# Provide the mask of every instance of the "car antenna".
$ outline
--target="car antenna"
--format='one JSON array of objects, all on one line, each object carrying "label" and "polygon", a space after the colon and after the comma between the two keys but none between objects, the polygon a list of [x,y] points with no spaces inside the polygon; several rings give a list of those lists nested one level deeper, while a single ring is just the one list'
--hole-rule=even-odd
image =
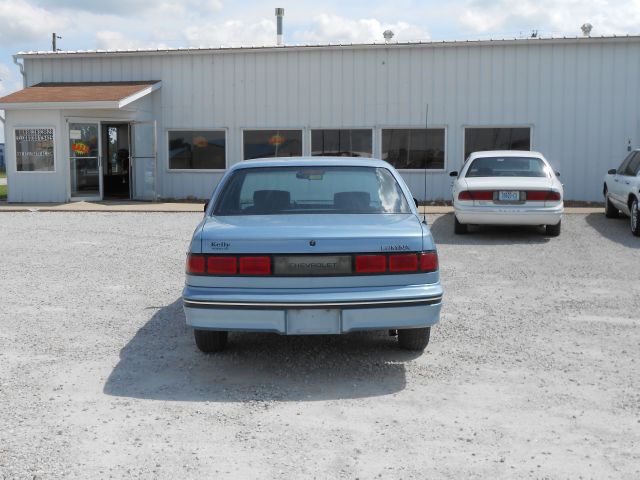
[{"label": "car antenna", "polygon": [[[424,174],[424,190],[423,203],[424,201],[423,210],[423,223],[427,224],[426,213],[426,209],[427,187],[427,162],[425,157]],[[425,122],[425,126],[426,144],[428,144],[428,121],[429,109],[429,105],[427,102],[426,107]]]}]

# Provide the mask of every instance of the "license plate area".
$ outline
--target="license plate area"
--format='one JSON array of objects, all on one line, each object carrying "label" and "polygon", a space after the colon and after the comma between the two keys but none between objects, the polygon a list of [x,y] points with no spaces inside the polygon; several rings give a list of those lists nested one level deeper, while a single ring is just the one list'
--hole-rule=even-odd
[{"label": "license plate area", "polygon": [[286,312],[287,335],[329,334],[337,334],[341,333],[340,322],[342,312],[338,309],[291,309]]},{"label": "license plate area", "polygon": [[509,203],[517,203],[521,201],[520,195],[520,191],[513,191],[498,191],[498,196],[497,200],[500,202]]},{"label": "license plate area", "polygon": [[298,255],[293,256],[274,256],[274,275],[299,276],[343,275],[352,273],[352,259],[351,255],[314,255],[310,256]]}]

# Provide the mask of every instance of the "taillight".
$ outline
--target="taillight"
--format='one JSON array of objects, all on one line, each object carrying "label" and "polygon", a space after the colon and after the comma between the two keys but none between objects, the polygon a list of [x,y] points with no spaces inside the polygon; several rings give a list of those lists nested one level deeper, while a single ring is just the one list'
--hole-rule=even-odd
[{"label": "taillight", "polygon": [[189,254],[187,258],[187,263],[186,267],[187,273],[196,274],[205,274],[205,259],[204,255],[194,254]]},{"label": "taillight", "polygon": [[383,255],[357,255],[355,258],[355,269],[357,273],[380,273],[386,271],[386,257]]},{"label": "taillight", "polygon": [[236,257],[230,256],[209,256],[207,259],[207,273],[212,274],[227,274],[225,275],[234,274],[237,272],[237,262]]},{"label": "taillight", "polygon": [[422,271],[429,272],[438,270],[438,257],[436,252],[427,252],[420,254],[420,270]]},{"label": "taillight", "polygon": [[526,197],[527,201],[560,201],[561,197],[560,193],[555,191],[526,191]]},{"label": "taillight", "polygon": [[239,258],[239,273],[245,275],[269,275],[271,272],[271,259],[267,256],[245,256]]},{"label": "taillight", "polygon": [[560,201],[561,199],[561,194],[558,192],[554,191],[550,191],[547,196],[546,200],[549,201]]},{"label": "taillight", "polygon": [[460,200],[493,200],[493,191],[479,191],[481,190],[476,191],[472,190],[473,191],[463,191],[459,193],[458,198]]},{"label": "taillight", "polygon": [[399,254],[395,255],[389,255],[389,272],[404,272],[417,271],[418,267],[418,258],[416,254]]}]

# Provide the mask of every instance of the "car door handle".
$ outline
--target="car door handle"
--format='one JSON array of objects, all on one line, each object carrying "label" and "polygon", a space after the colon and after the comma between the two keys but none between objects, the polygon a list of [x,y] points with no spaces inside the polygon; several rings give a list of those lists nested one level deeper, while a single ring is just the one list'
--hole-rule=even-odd
[{"label": "car door handle", "polygon": [[625,181],[625,184],[630,184],[630,181]]}]

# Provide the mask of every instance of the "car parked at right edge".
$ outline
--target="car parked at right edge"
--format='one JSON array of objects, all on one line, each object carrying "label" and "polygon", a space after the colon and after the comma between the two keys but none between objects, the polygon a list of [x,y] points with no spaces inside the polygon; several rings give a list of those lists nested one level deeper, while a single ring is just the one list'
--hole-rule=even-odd
[{"label": "car parked at right edge", "polygon": [[630,217],[630,228],[633,235],[640,237],[640,149],[635,149],[630,152],[618,168],[609,170],[604,179],[603,193],[605,198],[605,214],[607,218],[616,218],[622,213]]}]

